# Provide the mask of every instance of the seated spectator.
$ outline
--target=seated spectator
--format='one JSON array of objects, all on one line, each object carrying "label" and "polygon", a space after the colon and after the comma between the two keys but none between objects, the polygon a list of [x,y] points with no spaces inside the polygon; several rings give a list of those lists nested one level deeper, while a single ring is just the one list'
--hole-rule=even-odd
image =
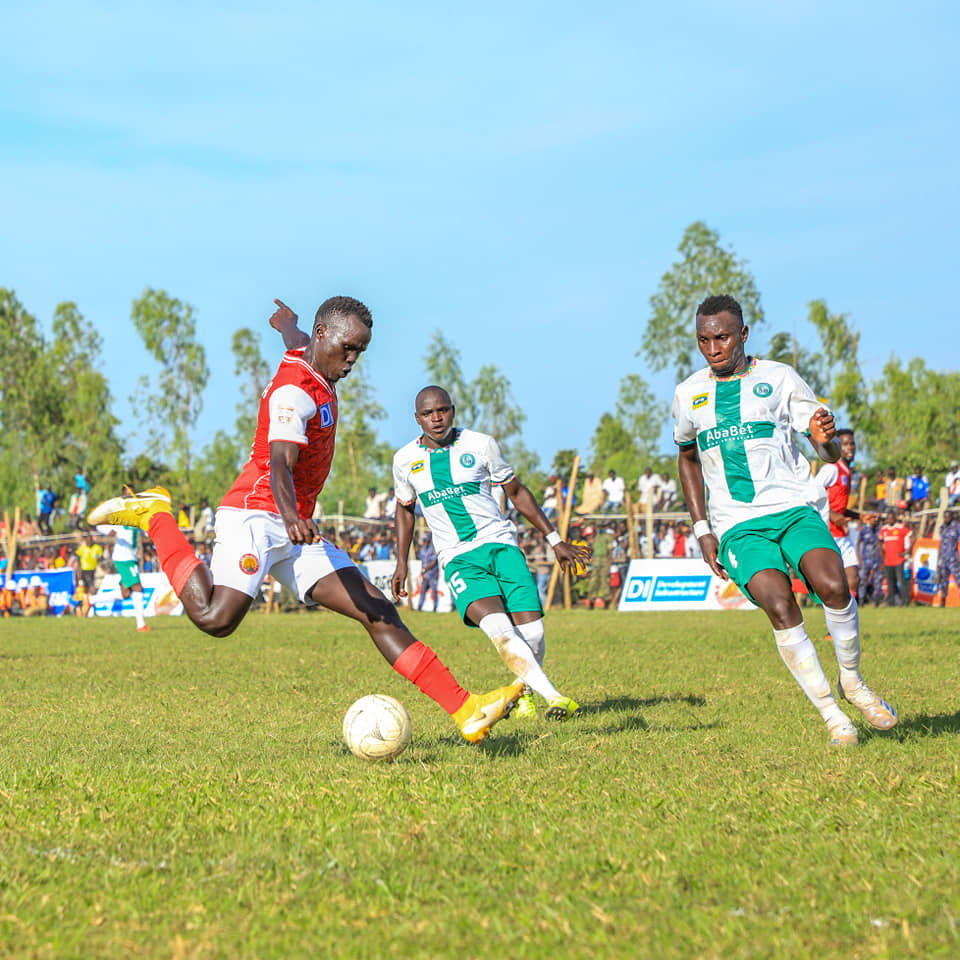
[{"label": "seated spectator", "polygon": [[603,508],[605,513],[623,513],[625,493],[625,483],[622,477],[618,476],[615,470],[609,469],[607,478],[602,483],[606,498]]},{"label": "seated spectator", "polygon": [[545,489],[540,507],[548,519],[555,519],[557,512],[556,486],[557,480],[556,476],[551,476]]},{"label": "seated spectator", "polygon": [[592,472],[588,472],[584,482],[582,501],[576,508],[578,514],[594,514],[599,512],[605,497],[605,492],[603,488],[603,482]]},{"label": "seated spectator", "polygon": [[947,491],[948,499],[948,505],[952,507],[960,501],[960,464],[954,462],[945,477],[945,487]]},{"label": "seated spectator", "polygon": [[21,541],[31,540],[40,535],[39,527],[31,518],[27,513],[22,520],[18,532],[18,536]]},{"label": "seated spectator", "polygon": [[656,506],[659,496],[659,490],[661,482],[659,475],[653,473],[652,468],[648,466],[638,480],[638,503],[641,509],[646,510],[648,506],[652,509]]},{"label": "seated spectator", "polygon": [[377,492],[375,487],[370,487],[365,502],[365,507],[363,517],[367,519],[380,519],[382,512],[383,500]]},{"label": "seated spectator", "polygon": [[677,494],[677,485],[675,480],[666,473],[661,474],[661,481],[659,497],[659,505],[658,509],[665,511],[672,510],[676,502]]},{"label": "seated spectator", "polygon": [[907,480],[907,488],[909,504],[910,509],[915,511],[925,509],[928,502],[930,487],[930,483],[927,477],[922,473],[922,467],[917,466],[913,475]]},{"label": "seated spectator", "polygon": [[396,496],[395,489],[392,485],[388,490],[384,500],[383,513],[384,518],[393,521],[396,514],[397,501]]},{"label": "seated spectator", "polygon": [[902,509],[901,502],[904,498],[905,480],[897,476],[895,468],[889,468],[887,472],[887,476],[885,496],[885,502],[888,510],[897,510]]}]

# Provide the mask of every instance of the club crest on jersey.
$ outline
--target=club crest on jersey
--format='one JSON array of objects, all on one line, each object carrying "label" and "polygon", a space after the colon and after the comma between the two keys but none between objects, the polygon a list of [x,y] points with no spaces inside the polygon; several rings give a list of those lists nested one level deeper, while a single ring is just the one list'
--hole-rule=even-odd
[{"label": "club crest on jersey", "polygon": [[753,389],[754,394],[759,397],[767,397],[771,395],[773,391],[772,386],[766,382],[762,382],[755,385]]},{"label": "club crest on jersey", "polygon": [[293,422],[295,411],[293,407],[284,406],[282,407],[278,407],[277,412],[277,421],[282,424],[287,424]]},{"label": "club crest on jersey", "polygon": [[418,473],[423,471],[425,466],[425,460],[419,460],[411,464],[411,473]]},{"label": "club crest on jersey", "polygon": [[693,398],[692,403],[693,410],[705,406],[708,402],[709,396],[706,392],[698,395]]},{"label": "club crest on jersey", "polygon": [[259,569],[259,559],[255,554],[249,553],[244,553],[239,560],[239,567],[242,572],[249,575],[255,574]]},{"label": "club crest on jersey", "polygon": [[328,401],[320,406],[318,411],[320,419],[320,424],[321,428],[326,428],[333,425],[334,419],[330,401]]},{"label": "club crest on jersey", "polygon": [[461,454],[460,459],[461,465],[466,468],[471,468],[476,464],[476,460],[473,454],[468,452]]}]

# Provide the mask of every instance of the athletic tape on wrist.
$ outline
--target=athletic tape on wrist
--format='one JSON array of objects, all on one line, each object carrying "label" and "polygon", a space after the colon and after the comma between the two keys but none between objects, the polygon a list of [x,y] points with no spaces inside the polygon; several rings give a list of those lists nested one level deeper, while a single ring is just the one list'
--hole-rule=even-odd
[{"label": "athletic tape on wrist", "polygon": [[558,531],[552,530],[546,537],[546,541],[551,548],[555,547],[562,539]]},{"label": "athletic tape on wrist", "polygon": [[693,532],[696,538],[698,539],[712,532],[709,522],[705,520],[694,522],[693,528]]}]

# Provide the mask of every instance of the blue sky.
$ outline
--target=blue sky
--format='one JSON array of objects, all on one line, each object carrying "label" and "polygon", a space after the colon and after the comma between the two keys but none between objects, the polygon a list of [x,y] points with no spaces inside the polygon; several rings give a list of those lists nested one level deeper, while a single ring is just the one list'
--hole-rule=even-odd
[{"label": "blue sky", "polygon": [[[128,400],[139,374],[155,369],[130,327],[130,302],[150,285],[194,304],[213,373],[195,445],[233,421],[231,335],[238,326],[263,326],[277,295],[307,318],[325,296],[343,292],[366,300],[375,315],[374,339],[364,363],[390,416],[381,432],[397,446],[413,436],[412,396],[423,383],[423,348],[437,327],[461,348],[467,374],[493,362],[506,373],[528,418],[525,439],[547,461],[558,447],[587,448],[594,427],[627,373],[644,374],[665,403],[673,393],[670,374],[652,374],[637,356],[650,300],[688,223],[704,219],[750,265],[760,288],[770,330],[788,329],[813,346],[804,318],[808,300],[821,297],[864,330],[863,359],[872,375],[892,353],[923,356],[937,369],[958,368],[958,341],[952,281],[958,256],[958,13],[949,3],[692,2],[647,9],[642,4],[490,3],[484,5],[353,3],[41,3],[4,11],[5,58],[0,67],[0,176],[5,222],[0,235],[0,279],[46,324],[59,300],[74,300],[105,337],[116,409],[129,436],[138,432]],[[266,333],[263,352],[280,356]]]}]

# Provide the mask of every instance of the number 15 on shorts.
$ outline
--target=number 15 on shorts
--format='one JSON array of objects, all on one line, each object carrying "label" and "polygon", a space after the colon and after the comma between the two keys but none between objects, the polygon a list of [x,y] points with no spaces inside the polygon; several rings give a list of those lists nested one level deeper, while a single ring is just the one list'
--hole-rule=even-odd
[{"label": "number 15 on shorts", "polygon": [[459,572],[454,572],[448,580],[448,584],[454,596],[456,596],[463,592],[467,587],[467,585]]}]

